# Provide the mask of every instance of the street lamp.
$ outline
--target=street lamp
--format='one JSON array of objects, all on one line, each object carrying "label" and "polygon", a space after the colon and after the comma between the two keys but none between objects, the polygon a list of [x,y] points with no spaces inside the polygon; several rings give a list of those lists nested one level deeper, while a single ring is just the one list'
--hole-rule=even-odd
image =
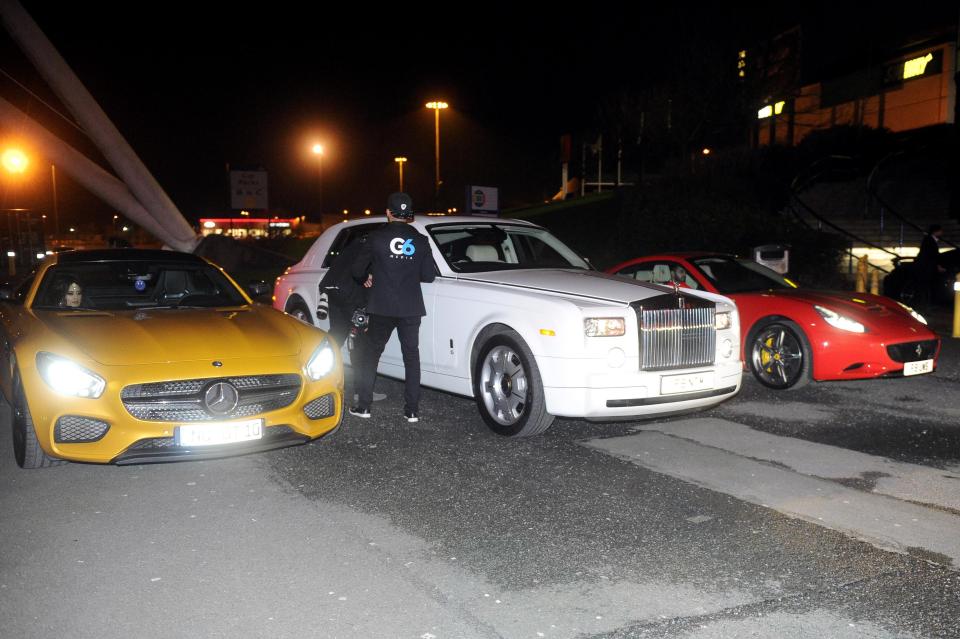
[{"label": "street lamp", "polygon": [[[13,174],[23,174],[26,170],[30,162],[28,156],[21,150],[17,148],[7,148],[0,156],[0,165],[7,171]],[[59,236],[59,220],[57,195],[56,172],[55,165],[51,163],[51,180],[53,203],[55,234]]]},{"label": "street lamp", "polygon": [[440,157],[439,124],[439,118],[440,110],[448,108],[448,103],[441,101],[432,101],[425,104],[428,109],[434,110],[435,114],[435,202],[435,206],[438,206],[440,186],[441,182],[440,177]]},{"label": "street lamp", "polygon": [[394,160],[398,165],[399,171],[399,191],[402,192],[404,191],[403,184],[403,164],[408,161],[406,157],[395,157]]},{"label": "street lamp", "polygon": [[324,153],[324,149],[323,145],[319,143],[315,143],[312,147],[313,154],[317,157],[318,167],[318,204],[319,214],[322,221],[322,215],[323,211],[322,204],[322,162]]},{"label": "street lamp", "polygon": [[29,162],[28,158],[24,152],[16,148],[9,148],[4,151],[0,160],[4,168],[9,172],[15,174],[21,174],[25,172]]}]

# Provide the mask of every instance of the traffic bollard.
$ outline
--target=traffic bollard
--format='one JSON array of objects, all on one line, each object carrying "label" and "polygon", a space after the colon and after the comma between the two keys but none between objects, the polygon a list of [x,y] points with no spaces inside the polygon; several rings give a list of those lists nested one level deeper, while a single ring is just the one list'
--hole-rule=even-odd
[{"label": "traffic bollard", "polygon": [[953,327],[952,338],[960,338],[960,273],[958,273],[955,280],[953,288],[954,288],[954,304]]},{"label": "traffic bollard", "polygon": [[856,292],[866,292],[867,288],[867,258],[865,254],[858,259],[855,280],[855,288]]}]

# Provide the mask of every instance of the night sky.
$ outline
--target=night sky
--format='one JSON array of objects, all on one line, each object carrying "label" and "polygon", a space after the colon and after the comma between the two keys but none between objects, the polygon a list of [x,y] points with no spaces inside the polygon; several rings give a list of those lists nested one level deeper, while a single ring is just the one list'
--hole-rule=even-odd
[{"label": "night sky", "polygon": [[[558,15],[556,8],[537,16],[487,8],[453,18],[455,5],[416,14],[411,10],[380,16],[368,5],[355,12],[306,9],[300,4],[225,5],[199,16],[196,3],[127,4],[111,7],[34,1],[23,4],[189,220],[228,211],[225,166],[260,166],[268,171],[273,212],[312,215],[318,206],[318,166],[308,147],[320,139],[327,149],[322,172],[322,199],[325,211],[370,208],[381,213],[388,193],[397,188],[396,155],[408,157],[403,178],[416,203],[431,203],[433,192],[433,114],[423,104],[438,96],[452,106],[441,114],[441,169],[447,206],[463,206],[462,188],[468,184],[499,186],[505,206],[543,200],[560,189],[559,138],[564,133],[589,135],[596,127],[597,105],[604,97],[660,80],[670,66],[662,62],[692,50],[734,58],[736,50],[802,20],[821,42],[836,42],[836,48],[805,51],[806,65],[825,69],[880,53],[893,30],[903,30],[907,17],[871,12],[866,28],[854,28],[855,16],[835,3],[813,3],[798,14],[785,8],[763,13],[732,7],[695,12],[684,6],[622,16],[605,4],[603,16]],[[0,93],[105,167],[93,144],[5,77],[1,77]],[[0,68],[62,110],[58,102],[5,34],[0,34]],[[63,178],[61,220],[107,219],[113,213]],[[31,187],[4,190],[3,206],[49,206],[43,178]],[[931,14],[956,21],[956,3],[928,9],[916,21],[929,23]]]}]

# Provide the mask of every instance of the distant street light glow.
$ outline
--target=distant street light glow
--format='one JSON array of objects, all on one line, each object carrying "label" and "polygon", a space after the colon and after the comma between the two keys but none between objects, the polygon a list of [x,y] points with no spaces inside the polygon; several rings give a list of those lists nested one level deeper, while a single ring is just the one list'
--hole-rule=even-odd
[{"label": "distant street light glow", "polygon": [[15,148],[11,148],[4,151],[2,155],[2,165],[8,172],[17,174],[24,173],[29,163],[28,158],[25,153]]},{"label": "distant street light glow", "polygon": [[399,169],[399,191],[402,192],[404,191],[403,182],[403,164],[408,161],[406,157],[395,157],[394,160],[398,165]]}]

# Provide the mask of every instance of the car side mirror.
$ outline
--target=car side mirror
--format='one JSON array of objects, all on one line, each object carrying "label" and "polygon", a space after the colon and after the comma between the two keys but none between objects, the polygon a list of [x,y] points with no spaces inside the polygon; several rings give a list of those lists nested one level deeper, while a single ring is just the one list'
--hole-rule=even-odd
[{"label": "car side mirror", "polygon": [[259,297],[267,295],[271,293],[271,286],[265,282],[262,281],[258,282],[252,282],[247,285],[247,292],[253,297]]}]

